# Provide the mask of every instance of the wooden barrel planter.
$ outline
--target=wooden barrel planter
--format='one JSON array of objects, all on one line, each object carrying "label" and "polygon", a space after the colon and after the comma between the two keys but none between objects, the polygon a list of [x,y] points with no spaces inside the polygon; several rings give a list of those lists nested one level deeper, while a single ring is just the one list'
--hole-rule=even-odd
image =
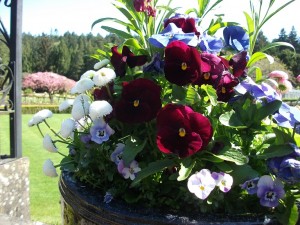
[{"label": "wooden barrel planter", "polygon": [[59,182],[59,189],[61,194],[62,216],[62,224],[65,225],[170,225],[208,225],[206,224],[215,225],[257,225],[266,224],[271,225],[279,224],[266,217],[244,216],[205,215],[201,214],[191,216],[177,215],[168,213],[164,213],[150,209],[143,209],[113,200],[109,203],[104,203],[103,198],[96,189],[91,188],[80,182],[74,180],[70,174],[63,172]]}]

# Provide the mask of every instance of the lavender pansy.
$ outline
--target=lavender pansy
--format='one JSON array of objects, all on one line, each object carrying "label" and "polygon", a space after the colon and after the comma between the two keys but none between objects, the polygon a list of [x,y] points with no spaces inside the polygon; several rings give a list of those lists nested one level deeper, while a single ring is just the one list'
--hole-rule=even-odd
[{"label": "lavender pansy", "polygon": [[223,42],[221,38],[219,38],[212,36],[208,35],[205,31],[200,37],[200,41],[199,46],[202,51],[207,52],[213,54],[218,54],[221,50],[224,47]]},{"label": "lavender pansy", "polygon": [[90,132],[91,136],[91,140],[98,144],[100,144],[104,142],[109,140],[109,138],[113,133],[114,135],[114,130],[106,123],[102,120],[100,119],[98,119],[94,121],[94,125],[91,127]]},{"label": "lavender pansy", "polygon": [[241,188],[246,190],[248,193],[249,194],[256,194],[257,192],[257,184],[259,179],[257,176],[256,178],[249,180],[245,181],[241,186]]},{"label": "lavender pansy", "polygon": [[152,35],[149,39],[149,43],[154,46],[158,48],[163,48],[167,46],[170,43],[174,41],[179,40],[185,43],[190,46],[197,46],[198,44],[197,36],[193,33],[184,33],[181,28],[179,28],[173,23],[171,23],[159,34]]}]

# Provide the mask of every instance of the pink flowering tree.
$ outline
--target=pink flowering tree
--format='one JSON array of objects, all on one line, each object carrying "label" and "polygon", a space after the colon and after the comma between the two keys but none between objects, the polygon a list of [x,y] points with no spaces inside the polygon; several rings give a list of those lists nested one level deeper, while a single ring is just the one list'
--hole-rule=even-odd
[{"label": "pink flowering tree", "polygon": [[24,77],[23,80],[22,85],[22,89],[30,89],[36,92],[47,92],[52,103],[53,99],[53,94],[60,93],[68,92],[74,86],[75,82],[74,80],[69,79],[64,76],[51,72],[38,72],[36,73],[30,74]]}]

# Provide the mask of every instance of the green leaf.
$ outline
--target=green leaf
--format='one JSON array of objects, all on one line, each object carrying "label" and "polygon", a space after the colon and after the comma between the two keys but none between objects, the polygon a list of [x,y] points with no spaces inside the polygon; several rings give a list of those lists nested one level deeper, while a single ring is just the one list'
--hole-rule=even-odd
[{"label": "green leaf", "polygon": [[144,168],[139,172],[138,172],[136,177],[134,181],[132,182],[131,186],[133,186],[135,185],[143,179],[153,174],[163,171],[165,168],[170,167],[175,165],[175,163],[173,160],[169,159],[164,159],[162,160],[158,160],[160,161],[153,162],[148,165],[148,167]]},{"label": "green leaf", "polygon": [[121,37],[125,39],[133,38],[134,37],[130,34],[121,30],[113,28],[109,26],[101,26],[101,28],[107,31],[107,32],[116,34],[116,35]]},{"label": "green leaf", "polygon": [[258,172],[252,168],[252,167],[247,164],[243,165],[238,165],[232,164],[234,165],[231,165],[233,171],[232,171],[231,175],[233,176],[233,180],[235,185],[243,184],[246,181],[255,178],[259,176]]},{"label": "green leaf", "polygon": [[186,95],[186,91],[184,87],[180,86],[174,84],[173,86],[172,84],[172,94],[174,99],[183,100],[185,99]]},{"label": "green leaf", "polygon": [[143,150],[147,141],[148,140],[144,140],[144,142],[142,143],[135,141],[131,139],[129,139],[125,142],[125,146],[124,151],[122,157],[122,158],[124,161],[125,165],[129,165],[135,158],[137,154]]},{"label": "green leaf", "polygon": [[220,23],[216,23],[207,30],[207,33],[210,35],[214,35],[219,29],[227,26],[231,26],[238,25],[238,23],[234,22],[218,22]]},{"label": "green leaf", "polygon": [[295,49],[294,46],[289,43],[285,42],[271,42],[273,43],[269,43],[266,45],[261,49],[260,48],[260,52],[265,52],[267,50],[275,47],[284,46],[292,48],[294,51],[295,53]]},{"label": "green leaf", "polygon": [[257,109],[255,115],[253,117],[254,121],[257,122],[258,122],[270,115],[272,115],[274,113],[281,107],[282,103],[280,100],[275,100],[273,101],[268,103]]},{"label": "green leaf", "polygon": [[271,158],[284,156],[293,152],[294,152],[294,148],[289,144],[283,144],[281,145],[272,145],[268,148],[264,150],[261,154],[257,155],[257,158],[260,159],[266,159]]},{"label": "green leaf", "polygon": [[217,94],[215,89],[210,85],[202,85],[201,88],[202,89],[206,92],[208,96],[211,103],[211,105],[216,106],[217,104]]},{"label": "green leaf", "polygon": [[274,62],[274,58],[271,56],[265,53],[261,52],[255,52],[250,58],[247,64],[247,66],[248,68],[258,61],[262,59],[267,58],[271,64],[272,63]]},{"label": "green leaf", "polygon": [[185,158],[181,163],[180,165],[181,167],[179,171],[179,175],[177,179],[178,181],[182,181],[188,178],[190,174],[196,163],[196,161],[194,161],[190,158]]},{"label": "green leaf", "polygon": [[247,163],[248,163],[249,160],[247,156],[243,155],[241,151],[238,149],[229,148],[228,146],[224,148],[220,152],[220,153],[216,155],[212,154],[215,156],[226,161],[233,162],[237,165],[243,165]]},{"label": "green leaf", "polygon": [[243,124],[243,123],[240,119],[235,112],[236,111],[231,110],[231,111],[226,112],[222,114],[219,118],[219,120],[223,125],[234,128],[247,128],[247,126]]},{"label": "green leaf", "polygon": [[255,27],[255,26],[254,22],[250,15],[246,12],[244,12],[244,14],[246,18],[248,28],[248,32],[250,40],[250,45],[252,42],[252,38],[254,33]]},{"label": "green leaf", "polygon": [[200,101],[201,97],[200,96],[193,86],[191,85],[190,85],[187,90],[186,94],[185,99],[186,104],[188,104],[192,105],[199,101]]},{"label": "green leaf", "polygon": [[135,38],[130,38],[128,39],[122,44],[127,46],[131,46],[135,49],[138,50],[142,48],[137,39]]},{"label": "green leaf", "polygon": [[288,195],[285,200],[285,205],[283,210],[278,210],[275,215],[281,224],[292,225],[296,225],[298,220],[299,215],[298,210],[297,203],[296,205],[296,200],[292,195]]}]

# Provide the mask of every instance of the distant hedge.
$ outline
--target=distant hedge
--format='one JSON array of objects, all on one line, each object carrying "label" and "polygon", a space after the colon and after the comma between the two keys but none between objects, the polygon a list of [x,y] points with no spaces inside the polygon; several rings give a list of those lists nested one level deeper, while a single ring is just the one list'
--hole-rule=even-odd
[{"label": "distant hedge", "polygon": [[48,105],[22,105],[22,114],[34,114],[39,111],[44,109],[48,109],[54,113],[70,113],[70,110],[66,110],[62,112],[59,111],[59,105],[52,105],[46,104]]}]

